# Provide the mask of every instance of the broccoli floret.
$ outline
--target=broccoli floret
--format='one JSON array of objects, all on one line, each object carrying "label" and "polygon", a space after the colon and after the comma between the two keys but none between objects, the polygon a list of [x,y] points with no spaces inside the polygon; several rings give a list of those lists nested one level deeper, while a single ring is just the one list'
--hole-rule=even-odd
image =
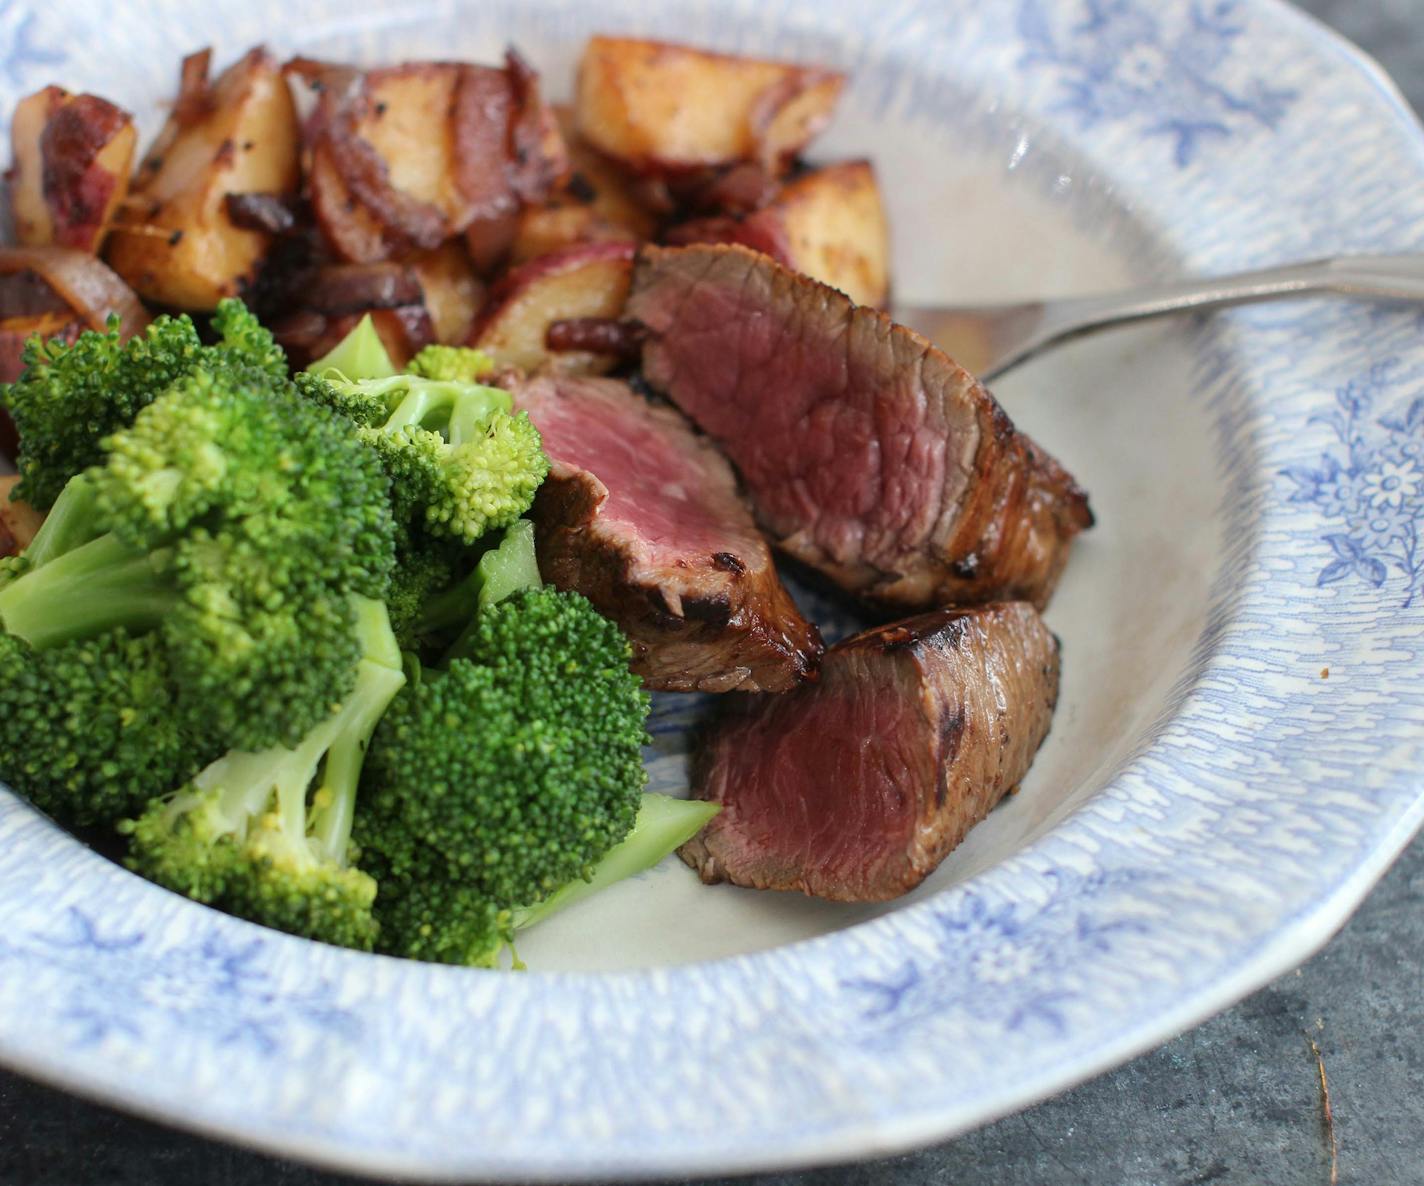
[{"label": "broccoli floret", "polygon": [[109,462],[86,473],[79,497],[93,498],[90,520],[77,510],[67,518],[69,533],[94,537],[0,587],[0,623],[39,649],[121,628],[161,634],[181,697],[201,710],[228,744],[251,750],[300,739],[350,688],[359,656],[350,609],[350,595],[384,596],[393,560],[394,536],[386,480],[376,460],[341,421],[297,398],[270,374],[230,367],[221,372],[195,371],[138,414],[132,427],[109,438]]},{"label": "broccoli floret", "polygon": [[542,582],[538,567],[533,523],[521,518],[508,527],[498,545],[483,554],[472,572],[462,580],[427,599],[421,608],[416,628],[420,638],[432,640],[443,636],[448,643],[453,628],[459,631],[447,649],[447,658],[465,653],[466,635],[480,627],[476,613],[525,590],[542,588]]},{"label": "broccoli floret", "polygon": [[85,330],[73,344],[32,338],[26,343],[22,357],[24,369],[19,380],[5,388],[3,402],[15,422],[21,444],[18,466],[22,479],[15,495],[42,509],[50,507],[71,477],[102,461],[101,441],[109,434],[130,424],[139,411],[174,381],[190,371],[201,355],[202,345],[189,316],[157,318],[144,332],[121,344],[116,320],[105,333]]},{"label": "broccoli floret", "polygon": [[306,734],[294,748],[275,747],[259,752],[230,751],[205,768],[173,795],[155,799],[141,816],[120,826],[131,839],[128,866],[146,877],[191,898],[290,933],[365,950],[371,948],[377,929],[371,910],[377,882],[352,864],[351,827],[364,758],[373,728],[404,681],[399,652],[382,603],[362,599],[356,607],[362,656],[353,689],[340,706]]},{"label": "broccoli floret", "polygon": [[[418,532],[401,538],[397,548],[395,568],[386,600],[395,632],[404,650],[419,651],[441,630],[467,621],[477,600],[477,591],[464,600],[456,594],[472,577],[472,570],[478,559],[478,551]],[[428,619],[428,607],[451,599],[459,601],[460,609],[449,622],[434,622]]]},{"label": "broccoli floret", "polygon": [[261,371],[279,380],[287,379],[289,372],[287,357],[272,335],[242,301],[235,298],[227,298],[220,301],[211,319],[211,326],[219,338],[214,345],[206,349],[203,363],[210,367],[219,367],[225,362],[237,366]]},{"label": "broccoli floret", "polygon": [[395,518],[411,529],[472,546],[490,531],[507,526],[527,510],[549,467],[538,432],[525,413],[511,414],[512,398],[503,390],[457,380],[440,380],[401,375],[375,380],[351,381],[329,374],[324,378],[308,376],[300,382],[301,393],[352,421],[360,437],[380,455],[391,483]]},{"label": "broccoli floret", "polygon": [[165,650],[156,635],[134,637],[121,629],[39,652],[14,635],[0,634],[0,777],[46,813],[70,826],[107,825],[142,808],[158,787],[175,785],[187,779],[217,752],[206,736],[205,722],[191,719],[173,695]]},{"label": "broccoli floret", "polygon": [[475,348],[433,344],[425,347],[410,360],[407,369],[411,374],[429,379],[477,382],[494,370],[494,361],[489,355]]},{"label": "broccoli floret", "polygon": [[188,315],[157,317],[143,333],[121,343],[115,319],[105,333],[86,331],[72,344],[35,337],[25,344],[21,379],[5,388],[0,400],[14,420],[21,442],[18,466],[22,479],[15,495],[41,509],[51,506],[68,480],[103,460],[103,441],[108,435],[130,425],[139,412],[176,381],[203,365],[217,369],[230,365],[254,368],[280,379],[286,377],[287,365],[281,349],[239,300],[223,300],[212,320],[220,341],[205,347]]},{"label": "broccoli floret", "polygon": [[646,777],[641,758],[649,700],[628,668],[630,650],[622,634],[578,594],[542,589],[527,591],[480,612],[457,657],[442,671],[424,671],[392,703],[373,738],[354,835],[365,865],[381,885],[375,910],[382,923],[380,946],[393,954],[449,962],[482,963],[507,933],[516,907],[533,905],[570,881],[590,876],[599,860],[629,833]]}]

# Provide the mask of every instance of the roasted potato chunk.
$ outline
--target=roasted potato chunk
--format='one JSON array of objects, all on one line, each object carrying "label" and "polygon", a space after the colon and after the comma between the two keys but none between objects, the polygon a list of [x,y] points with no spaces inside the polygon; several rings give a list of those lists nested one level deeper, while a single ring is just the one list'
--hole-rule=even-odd
[{"label": "roasted potato chunk", "polygon": [[880,306],[887,302],[889,287],[889,229],[873,168],[867,161],[848,161],[810,170],[783,186],[768,205],[742,219],[719,217],[694,220],[672,229],[667,236],[668,243],[735,242],[770,255],[783,263],[846,293],[857,304]]},{"label": "roasted potato chunk", "polygon": [[519,264],[575,243],[610,240],[643,241],[651,238],[657,227],[657,218],[636,197],[636,180],[625,167],[593,149],[577,135],[572,109],[561,105],[554,109],[568,154],[570,177],[543,203],[521,211],[510,254],[511,263]]},{"label": "roasted potato chunk", "polygon": [[358,262],[374,262],[406,254],[413,246],[430,248],[462,229],[467,203],[459,188],[455,168],[456,149],[451,114],[463,67],[454,64],[418,63],[365,73],[365,93],[357,110],[350,113],[353,127],[338,134],[358,137],[378,160],[389,186],[425,209],[429,231],[392,233],[379,214],[356,197],[341,168],[343,145],[331,123],[346,118],[346,113],[332,113],[313,144],[309,186],[313,208],[323,233],[339,257]]},{"label": "roasted potato chunk", "polygon": [[868,161],[850,161],[813,170],[787,184],[766,210],[768,220],[779,221],[791,266],[846,293],[856,304],[880,306],[887,301],[889,289],[889,228],[873,167]]},{"label": "roasted potato chunk", "polygon": [[137,136],[131,115],[109,102],[91,94],[74,95],[57,86],[50,86],[19,101],[12,120],[12,166],[8,174],[16,240],[23,246],[62,246],[96,254],[107,235],[116,210],[127,196]]},{"label": "roasted potato chunk", "polygon": [[453,240],[432,251],[416,256],[410,262],[422,292],[423,303],[432,323],[436,340],[441,343],[456,344],[465,342],[484,295],[484,286],[475,275],[464,246],[459,240]]},{"label": "roasted potato chunk", "polygon": [[334,251],[345,260],[367,263],[406,258],[418,251],[429,250],[477,225],[500,224],[503,233],[494,255],[504,254],[521,204],[541,200],[566,167],[562,142],[552,116],[539,97],[536,75],[513,53],[503,69],[453,62],[421,62],[364,72],[298,59],[290,69],[321,87],[321,97],[311,125],[309,188],[318,223]]},{"label": "roasted potato chunk", "polygon": [[139,171],[130,200],[111,237],[107,258],[114,268],[144,299],[185,309],[212,310],[223,297],[239,295],[252,285],[271,240],[268,234],[235,226],[226,209],[225,197],[237,193],[294,194],[299,186],[299,129],[290,91],[278,65],[263,47],[252,50],[209,85],[208,50],[185,60],[179,102]]},{"label": "roasted potato chunk", "polygon": [[756,160],[778,173],[828,122],[845,80],[840,73],[798,65],[715,53],[658,41],[596,37],[589,40],[578,71],[576,110],[578,131],[595,148],[641,172],[670,173]]},{"label": "roasted potato chunk", "polygon": [[14,489],[20,480],[18,475],[0,476],[0,557],[19,555],[32,542],[44,519],[44,514],[29,505],[12,497]]},{"label": "roasted potato chunk", "polygon": [[614,366],[615,357],[580,350],[550,351],[546,338],[552,323],[573,319],[614,318],[621,314],[631,281],[634,244],[621,242],[581,243],[540,257],[508,272],[492,290],[469,338],[469,344],[485,350],[500,365],[531,371],[543,365],[570,373],[598,373]]}]

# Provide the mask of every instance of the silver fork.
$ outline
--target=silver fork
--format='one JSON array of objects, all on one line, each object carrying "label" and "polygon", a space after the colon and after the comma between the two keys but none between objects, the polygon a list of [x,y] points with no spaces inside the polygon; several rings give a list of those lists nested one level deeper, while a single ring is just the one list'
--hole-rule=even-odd
[{"label": "silver fork", "polygon": [[1114,293],[1024,303],[958,307],[895,306],[893,318],[928,337],[974,374],[988,381],[1053,344],[1100,329],[1169,314],[1323,293],[1402,301],[1424,301],[1424,255],[1357,255],[1137,288]]}]

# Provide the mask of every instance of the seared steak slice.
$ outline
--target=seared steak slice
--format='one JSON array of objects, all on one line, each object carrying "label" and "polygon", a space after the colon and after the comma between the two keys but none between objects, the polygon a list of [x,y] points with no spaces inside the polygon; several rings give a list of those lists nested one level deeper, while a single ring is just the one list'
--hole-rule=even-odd
[{"label": "seared steak slice", "polygon": [[642,249],[627,310],[648,331],[643,350],[644,375],[721,445],[740,472],[759,518],[779,546],[865,599],[905,610],[1009,598],[1047,604],[1074,535],[1092,523],[1086,496],[1064,469],[1017,430],[986,388],[928,341],[869,308],[855,306],[843,294],[739,246],[699,246]]},{"label": "seared steak slice", "polygon": [[784,691],[814,676],[822,647],[818,630],[803,618],[777,576],[769,549],[738,493],[735,477],[725,459],[672,408],[654,405],[618,381],[550,375],[515,386],[515,399],[540,429],[552,469],[532,508],[541,574],[557,587],[581,592],[625,630],[634,648],[634,669],[654,689],[682,691]]},{"label": "seared steak slice", "polygon": [[698,756],[693,793],[722,803],[723,810],[679,852],[707,883],[726,881],[754,888],[793,890],[841,901],[878,901],[895,897],[917,886],[1024,775],[1049,728],[1058,688],[1058,643],[1029,604],[1019,602],[933,612],[854,636],[825,652],[819,684],[785,696],[736,702],[712,727]]}]

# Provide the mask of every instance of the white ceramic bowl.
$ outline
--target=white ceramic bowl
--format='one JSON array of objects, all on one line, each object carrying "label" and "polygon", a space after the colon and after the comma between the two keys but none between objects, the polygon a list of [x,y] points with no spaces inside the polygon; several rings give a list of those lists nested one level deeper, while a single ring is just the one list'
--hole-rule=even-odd
[{"label": "white ceramic bowl", "polygon": [[[0,790],[0,1060],[42,1078],[166,1120],[299,1157],[389,1174],[534,1178],[724,1171],[867,1155],[944,1137],[1079,1080],[1217,1010],[1309,954],[1343,919],[1420,823],[1424,722],[1424,325],[1417,310],[1307,301],[1122,332],[1052,352],[999,385],[1008,410],[1091,489],[1100,524],[1081,542],[1048,618],[1064,642],[1064,690],[1052,734],[1021,792],[984,822],[924,887],[894,907],[856,909],[700,884],[674,861],[548,923],[524,942],[525,976],[427,966],[329,949],[256,928],[155,889],[86,849]],[[183,7],[151,3],[11,3],[0,9],[0,110],[52,79],[114,97],[154,127],[183,53],[211,41],[225,60],[257,40],[334,58],[493,57],[514,41],[560,91],[587,33],[620,29],[845,66],[856,80],[817,156],[872,155],[890,199],[898,292],[909,301],[1047,294],[1357,250],[1419,249],[1424,219],[1424,139],[1399,97],[1367,61],[1276,0],[707,0],[697,3],[223,1]],[[697,701],[660,700],[654,785],[682,786],[685,725]]]}]

